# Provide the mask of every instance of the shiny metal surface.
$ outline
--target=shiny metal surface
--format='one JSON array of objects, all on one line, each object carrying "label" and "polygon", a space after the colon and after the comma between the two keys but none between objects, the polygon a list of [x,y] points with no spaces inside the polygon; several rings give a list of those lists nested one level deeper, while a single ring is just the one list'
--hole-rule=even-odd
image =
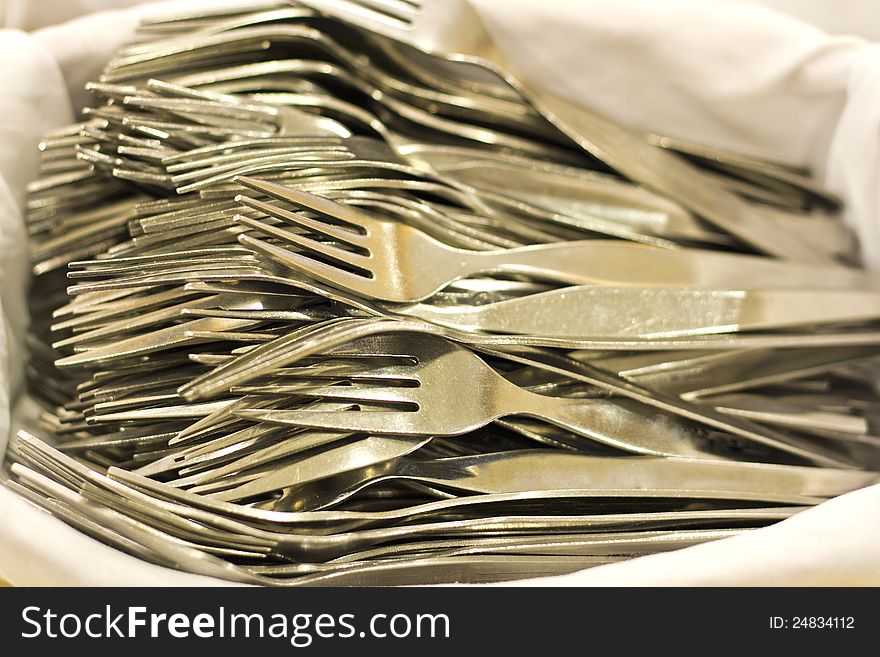
[{"label": "shiny metal surface", "polygon": [[344,0],[304,0],[303,4],[318,11],[398,40],[429,55],[435,55],[461,67],[484,69],[486,74],[510,86],[531,102],[546,118],[588,153],[609,164],[626,176],[669,197],[722,228],[769,254],[814,262],[823,260],[797,236],[789,232],[776,230],[762,221],[761,214],[680,158],[673,157],[604,117],[545,90],[532,87],[515,77],[515,69],[494,42],[468,0],[444,2],[421,0],[414,5],[400,4],[402,19],[392,18],[363,4]]},{"label": "shiny metal surface", "polygon": [[47,135],[25,207],[34,263],[27,373],[37,419],[9,442],[6,486],[90,536],[154,564],[256,585],[384,585],[496,581],[563,573],[740,534],[778,522],[838,494],[876,482],[880,468],[878,373],[878,283],[857,266],[851,234],[834,216],[841,203],[796,166],[654,135],[636,135],[517,79],[466,3],[412,0],[263,1],[151,19],[92,84],[82,122]]},{"label": "shiny metal surface", "polygon": [[[520,274],[563,283],[669,285],[687,287],[740,286],[748,289],[765,287],[770,280],[775,288],[840,287],[844,288],[877,287],[876,278],[837,267],[826,268],[792,265],[755,258],[694,251],[670,251],[634,244],[596,240],[538,245],[497,251],[475,252],[452,248],[412,227],[370,215],[302,191],[242,176],[236,180],[250,189],[293,206],[290,210],[247,196],[237,197],[245,206],[293,226],[336,241],[340,246],[329,245],[294,231],[238,214],[236,221],[298,249],[294,251],[275,245],[258,245],[247,235],[239,238],[244,244],[253,246],[284,264],[354,293],[384,301],[411,302],[426,299],[455,280],[477,274]],[[314,260],[309,254],[317,254],[348,265],[349,270]],[[293,211],[301,208],[319,214],[319,221],[306,218]],[[327,218],[354,229],[327,222]],[[619,302],[621,307],[632,307],[625,301]]]}]

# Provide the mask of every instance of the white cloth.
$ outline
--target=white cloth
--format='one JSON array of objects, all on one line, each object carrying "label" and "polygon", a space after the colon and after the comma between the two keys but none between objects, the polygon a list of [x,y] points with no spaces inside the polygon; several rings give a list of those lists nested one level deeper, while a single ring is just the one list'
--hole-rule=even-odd
[{"label": "white cloth", "polygon": [[876,2],[861,0],[738,0],[742,2],[757,3],[808,22],[831,34],[848,34],[862,36],[873,41],[880,41],[880,23],[878,19]]},{"label": "white cloth", "polygon": [[[524,77],[598,109],[636,128],[777,157],[808,165],[849,203],[845,219],[861,234],[865,258],[873,268],[880,269],[880,142],[880,57],[876,46],[858,37],[830,35],[816,27],[749,2],[689,0],[555,0],[473,0],[491,30]],[[0,31],[0,111],[0,299],[5,316],[0,332],[0,444],[9,432],[8,402],[20,382],[26,247],[20,216],[24,185],[36,172],[36,145],[43,131],[73,121],[72,107],[82,104],[81,83],[94,76],[113,51],[128,39],[139,14],[155,9],[137,8],[95,15],[32,33]],[[835,499],[775,526],[732,539],[541,581],[567,585],[816,584],[880,584],[880,485]],[[145,564],[82,535],[6,491],[0,489],[0,577],[20,585],[186,585],[216,581]],[[131,4],[130,0],[29,1],[25,3],[0,1],[0,15],[27,29],[44,24],[46,15],[67,19],[82,8]]]}]

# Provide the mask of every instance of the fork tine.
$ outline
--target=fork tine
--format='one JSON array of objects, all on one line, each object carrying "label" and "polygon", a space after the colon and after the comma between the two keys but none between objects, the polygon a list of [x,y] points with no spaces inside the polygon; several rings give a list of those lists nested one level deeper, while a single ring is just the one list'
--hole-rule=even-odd
[{"label": "fork tine", "polygon": [[311,364],[297,365],[278,369],[272,372],[273,379],[270,383],[299,385],[311,381],[314,386],[316,381],[337,380],[380,383],[392,381],[407,382],[414,384],[418,383],[412,372],[412,365],[375,365],[377,355],[362,359],[355,357],[328,354],[319,361]]},{"label": "fork tine", "polygon": [[[418,403],[418,388],[410,388],[361,384],[353,384],[349,385],[332,385],[322,386],[312,385],[300,386],[294,391],[294,386],[290,386],[292,394],[299,397],[316,397],[324,399],[352,401],[398,403]],[[263,386],[264,390],[272,391],[276,388],[271,385]],[[278,389],[286,389],[287,387],[283,385]]]},{"label": "fork tine", "polygon": [[123,99],[123,104],[139,108],[145,108],[163,110],[173,114],[199,113],[201,115],[244,120],[249,119],[271,117],[270,111],[250,105],[223,103],[215,101],[175,98],[163,98],[139,96],[128,96]]},{"label": "fork tine", "polygon": [[196,457],[192,456],[181,464],[179,476],[199,475],[203,481],[233,474],[261,466],[266,463],[321,447],[348,437],[349,433],[328,432],[305,429],[292,431],[286,428],[263,424],[252,425],[262,431],[261,437],[272,436],[280,438],[295,436],[295,440],[284,439],[274,440],[268,444],[259,445],[255,439],[218,450],[213,450]]},{"label": "fork tine", "polygon": [[234,454],[259,439],[274,435],[290,437],[299,435],[299,431],[292,431],[288,433],[286,429],[264,424],[253,424],[243,429],[222,435],[207,442],[193,445],[182,449],[174,460],[174,468],[194,467],[202,463],[227,455]]},{"label": "fork tine", "polygon": [[342,324],[353,321],[345,319],[333,319],[299,329],[273,341],[260,346],[228,363],[219,366],[210,372],[192,380],[178,389],[178,393],[186,399],[191,400],[208,396],[224,391],[233,385],[240,384],[254,379],[277,368],[288,364],[288,353],[292,350],[297,354],[296,346],[303,347],[309,344],[309,337],[313,332],[328,328],[335,324]]},{"label": "fork tine", "polygon": [[[232,486],[241,487],[247,484],[253,484],[258,482],[264,477],[264,473],[259,472],[235,475],[192,487],[189,491],[201,495],[217,495],[228,491]],[[178,488],[179,480],[170,485]]]},{"label": "fork tine", "polygon": [[297,233],[265,223],[260,220],[247,217],[243,215],[235,215],[232,220],[239,224],[242,224],[283,241],[291,243],[308,251],[312,251],[347,264],[365,269],[364,265],[370,260],[369,256],[353,253],[327,243],[321,242]]},{"label": "fork tine", "polygon": [[399,411],[365,411],[335,412],[259,409],[243,409],[236,411],[236,415],[244,419],[278,425],[304,427],[368,433],[373,434],[389,434],[402,433],[408,435],[417,434],[409,424],[406,415]]},{"label": "fork tine", "polygon": [[[325,357],[331,362],[278,369],[277,375],[281,381],[287,381],[289,376],[291,379],[306,378],[337,378],[349,380],[379,382],[397,381],[417,383],[417,379],[413,375],[413,368],[411,364],[401,365],[372,365],[376,355],[356,364],[350,362],[350,356],[337,356],[333,354],[329,354]],[[343,362],[338,363],[337,368],[336,358],[343,358]]]},{"label": "fork tine", "polygon": [[230,404],[230,400],[184,405],[166,406],[94,415],[89,419],[95,423],[121,421],[154,420],[165,420],[169,418],[201,418],[223,409]]},{"label": "fork tine", "polygon": [[226,171],[177,188],[177,193],[181,195],[197,191],[224,183],[233,182],[246,173],[251,174],[262,172],[263,173],[274,173],[290,169],[289,161],[286,166],[284,160],[278,159],[269,162],[265,162],[261,164],[244,164],[236,170]]},{"label": "fork tine", "polygon": [[113,306],[99,305],[91,312],[74,315],[73,318],[52,324],[50,327],[52,331],[60,331],[66,329],[74,329],[85,330],[93,328],[97,325],[101,326],[118,321],[118,317],[137,312],[142,313],[151,312],[158,306],[162,306],[184,298],[197,296],[199,292],[186,290],[182,288],[173,288],[173,289],[153,294],[144,295],[131,299],[127,299],[124,304],[118,303]]},{"label": "fork tine", "polygon": [[260,191],[275,199],[288,202],[308,209],[330,218],[337,219],[361,228],[368,232],[374,225],[373,219],[349,206],[343,205],[322,197],[285,186],[241,175],[235,177],[233,181],[256,191]]},{"label": "fork tine", "polygon": [[406,0],[401,1],[397,0],[347,0],[350,2],[363,8],[371,10],[386,17],[392,18],[406,24],[411,23],[419,8],[419,3]]},{"label": "fork tine", "polygon": [[318,261],[269,243],[255,237],[243,234],[238,236],[239,242],[255,250],[288,267],[305,273],[317,279],[336,286],[357,291],[367,291],[370,280],[362,276]]},{"label": "fork tine", "polygon": [[244,396],[218,411],[199,420],[180,430],[175,437],[169,440],[169,447],[185,442],[191,443],[197,438],[214,432],[220,429],[226,429],[238,423],[239,419],[232,415],[232,410],[239,408],[245,408],[249,406],[259,407],[268,401],[261,401],[260,397]]},{"label": "fork tine", "polygon": [[383,34],[387,34],[391,30],[401,30],[409,27],[413,17],[398,18],[386,11],[380,11],[372,7],[362,4],[356,0],[303,0],[302,3],[316,11],[362,28]]},{"label": "fork tine", "polygon": [[159,330],[110,343],[100,347],[61,358],[56,361],[56,366],[61,367],[77,366],[107,362],[118,359],[129,358],[198,342],[187,332],[199,327],[227,330],[254,326],[257,322],[245,320],[229,320],[206,318],[179,325],[175,325]]},{"label": "fork tine", "polygon": [[298,136],[294,137],[267,137],[241,140],[232,142],[225,141],[217,144],[213,144],[191,149],[163,157],[162,163],[166,165],[172,165],[176,162],[186,161],[196,159],[202,156],[208,156],[219,153],[234,152],[238,150],[272,146],[277,147],[290,147],[313,148],[331,147],[337,150],[343,150],[343,142],[341,138],[333,136],[325,136],[305,137]]},{"label": "fork tine", "polygon": [[190,152],[185,153],[188,157],[183,161],[170,164],[163,158],[162,163],[168,173],[175,174],[175,181],[191,179],[180,175],[197,169],[202,170],[210,167],[227,166],[232,163],[246,161],[251,159],[272,157],[283,155],[300,158],[307,157],[323,157],[327,158],[333,155],[352,159],[343,148],[337,145],[305,146],[299,145],[270,148],[265,144],[257,151],[246,149],[233,150],[227,147],[220,154],[207,156],[199,158],[192,157]]},{"label": "fork tine", "polygon": [[113,335],[124,334],[162,322],[171,320],[183,316],[181,312],[185,307],[196,308],[208,305],[218,300],[218,295],[213,297],[206,297],[195,301],[191,300],[137,315],[130,318],[119,318],[102,327],[78,333],[73,336],[53,343],[53,348],[76,345]]},{"label": "fork tine", "polygon": [[[424,445],[430,439],[423,437],[409,437],[369,436],[353,443],[343,444],[279,468],[252,483],[247,483],[215,495],[215,499],[231,501],[289,487],[290,485],[324,478],[330,473],[339,474],[340,464],[344,464],[344,470],[357,469],[358,466],[367,467],[406,455]],[[229,481],[234,478],[228,478],[223,481]]]},{"label": "fork tine", "polygon": [[338,149],[316,148],[294,150],[289,149],[285,152],[270,152],[258,154],[249,153],[217,158],[222,160],[210,166],[196,168],[171,176],[172,183],[181,186],[186,183],[203,181],[209,177],[216,178],[224,173],[233,176],[248,171],[255,171],[262,167],[310,168],[321,166],[329,166],[335,163],[349,163],[354,159],[346,152]]},{"label": "fork tine", "polygon": [[233,199],[239,203],[279,219],[328,236],[355,246],[363,246],[363,240],[360,234],[319,221],[314,220],[248,196],[238,195]]}]

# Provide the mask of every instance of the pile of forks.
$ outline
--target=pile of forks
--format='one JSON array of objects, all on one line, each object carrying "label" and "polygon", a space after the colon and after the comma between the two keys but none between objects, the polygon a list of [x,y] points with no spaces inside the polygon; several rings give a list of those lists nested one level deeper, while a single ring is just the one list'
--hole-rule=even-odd
[{"label": "pile of forks", "polygon": [[834,216],[841,203],[799,167],[653,135],[637,135],[560,97],[523,84],[464,0],[272,0],[149,20],[88,88],[93,98],[80,123],[46,136],[40,178],[31,184],[26,215],[34,252],[28,378],[40,416],[9,443],[7,486],[73,526],[145,561],[240,582],[279,585],[379,585],[497,581],[562,573],[731,536],[782,520],[823,500],[880,481],[880,400],[875,389],[880,351],[880,281],[858,268],[854,240]]}]

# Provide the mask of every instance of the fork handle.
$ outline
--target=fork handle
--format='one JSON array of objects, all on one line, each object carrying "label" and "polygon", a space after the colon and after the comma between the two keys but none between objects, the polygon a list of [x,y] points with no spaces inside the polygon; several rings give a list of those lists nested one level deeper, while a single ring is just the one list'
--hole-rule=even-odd
[{"label": "fork handle", "polygon": [[[636,409],[635,404],[626,400],[617,400],[610,402],[605,400],[553,397],[529,392],[519,401],[517,413],[540,418],[560,427],[618,449],[639,454],[662,456],[681,456],[718,459],[723,458],[706,450],[706,433],[671,417],[656,414],[650,415]],[[529,409],[522,408],[523,400],[530,404]]]},{"label": "fork handle", "polygon": [[578,286],[558,289],[484,305],[463,307],[441,307],[418,303],[401,312],[446,326],[500,333],[575,338],[677,337],[826,323],[865,321],[880,318],[880,293],[873,291],[849,290],[720,290],[662,287],[610,286]]},{"label": "fork handle", "polygon": [[468,274],[497,272],[519,273],[571,284],[613,284],[660,285],[730,289],[795,288],[834,289],[880,289],[880,280],[857,270],[840,266],[803,265],[761,257],[726,254],[694,250],[674,250],[614,240],[583,240],[538,245],[475,253],[467,262]]}]

